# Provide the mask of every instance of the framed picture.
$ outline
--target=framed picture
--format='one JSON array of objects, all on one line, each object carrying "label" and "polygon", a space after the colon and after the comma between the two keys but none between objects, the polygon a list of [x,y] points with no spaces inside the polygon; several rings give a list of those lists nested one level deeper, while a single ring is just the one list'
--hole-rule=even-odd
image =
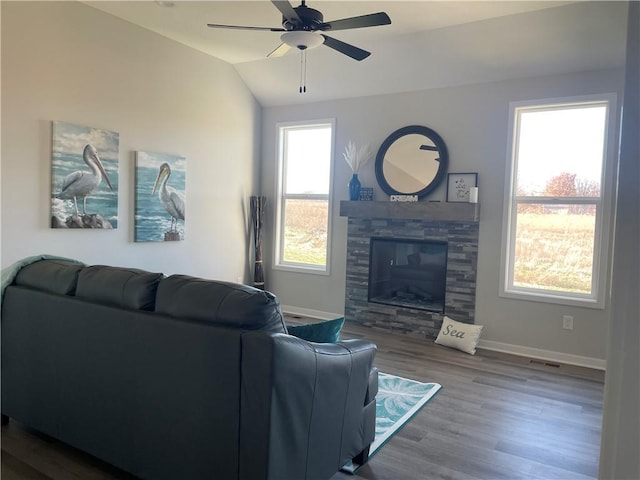
[{"label": "framed picture", "polygon": [[51,228],[79,228],[114,229],[118,227],[118,182],[119,134],[108,130],[72,124],[60,121],[53,121],[52,125],[51,198]]},{"label": "framed picture", "polygon": [[477,187],[477,173],[449,173],[447,179],[447,202],[469,202],[469,189],[472,187]]},{"label": "framed picture", "polygon": [[168,154],[140,151],[136,151],[135,181],[135,218],[134,241],[139,242],[156,242],[184,240],[186,180],[186,158],[181,156]]}]

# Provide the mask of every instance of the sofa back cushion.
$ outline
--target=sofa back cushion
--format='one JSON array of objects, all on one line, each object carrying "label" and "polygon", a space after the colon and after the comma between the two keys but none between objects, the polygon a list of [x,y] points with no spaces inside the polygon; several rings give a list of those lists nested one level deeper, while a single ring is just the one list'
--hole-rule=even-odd
[{"label": "sofa back cushion", "polygon": [[227,327],[278,333],[286,333],[286,328],[279,302],[276,296],[271,293],[248,286],[225,282],[209,280],[183,275],[173,275],[161,280],[159,285],[155,308],[156,312],[174,317],[208,322]]},{"label": "sofa back cushion", "polygon": [[81,263],[55,259],[39,261],[23,267],[17,274],[14,283],[17,285],[33,288],[51,293],[66,295],[73,295],[76,289],[79,273],[84,267]]},{"label": "sofa back cushion", "polygon": [[159,273],[153,273],[137,269],[97,265],[84,268],[79,274],[76,292],[76,297],[95,302],[125,308],[141,310],[153,310],[155,304],[158,285],[164,274]]},{"label": "sofa back cushion", "polygon": [[[2,413],[130,472],[137,478],[160,480],[238,479],[241,337],[243,332],[217,327],[200,322],[182,321],[142,310],[125,309],[11,285],[6,292],[2,308],[2,382],[1,395]],[[74,478],[88,478],[80,474]]]}]

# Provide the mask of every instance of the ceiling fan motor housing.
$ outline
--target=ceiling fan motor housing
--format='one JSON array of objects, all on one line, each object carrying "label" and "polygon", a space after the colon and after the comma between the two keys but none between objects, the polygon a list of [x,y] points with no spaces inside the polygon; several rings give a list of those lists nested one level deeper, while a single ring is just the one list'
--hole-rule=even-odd
[{"label": "ceiling fan motor housing", "polygon": [[323,24],[323,14],[319,11],[309,7],[304,4],[294,8],[296,13],[302,22],[302,24],[294,21],[292,22],[293,19],[288,19],[283,16],[282,27],[289,31],[302,30],[315,31],[319,25]]}]

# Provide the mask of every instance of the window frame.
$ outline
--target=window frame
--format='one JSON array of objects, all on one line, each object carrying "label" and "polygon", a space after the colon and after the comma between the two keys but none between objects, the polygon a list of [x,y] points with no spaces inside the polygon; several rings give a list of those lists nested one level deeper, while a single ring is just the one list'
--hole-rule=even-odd
[{"label": "window frame", "polygon": [[[276,177],[275,181],[276,203],[274,238],[274,258],[273,269],[283,271],[330,276],[332,223],[333,175],[336,121],[334,118],[312,120],[287,122],[280,122],[276,124]],[[284,150],[285,144],[285,131],[289,129],[318,127],[319,126],[330,126],[331,130],[329,169],[329,190],[327,194],[285,194],[284,189],[286,182],[286,170]],[[284,204],[286,199],[327,200],[328,213],[327,218],[327,232],[326,261],[324,266],[287,261],[283,261],[284,237]]]},{"label": "window frame", "polygon": [[[610,255],[609,248],[612,229],[613,205],[613,175],[617,161],[615,151],[614,133],[616,128],[616,93],[606,93],[604,94],[510,102],[505,187],[499,297],[598,309],[604,309],[608,292]],[[575,197],[517,196],[517,156],[519,136],[519,112],[534,111],[545,111],[560,107],[575,108],[590,105],[603,104],[607,107],[603,146],[603,156],[600,183],[600,196],[591,198]],[[519,204],[567,205],[594,205],[596,210],[594,239],[591,295],[535,288],[520,287],[513,285],[515,247],[517,220],[517,208]]]}]

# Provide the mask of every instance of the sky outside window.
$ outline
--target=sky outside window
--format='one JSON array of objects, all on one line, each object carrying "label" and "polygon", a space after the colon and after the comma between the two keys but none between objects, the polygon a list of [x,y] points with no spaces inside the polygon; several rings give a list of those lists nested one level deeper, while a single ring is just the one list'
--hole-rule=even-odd
[{"label": "sky outside window", "polygon": [[517,184],[519,193],[527,195],[543,195],[545,188],[550,180],[564,172],[575,174],[577,179],[594,182],[599,186],[601,182],[607,107],[601,104],[591,106],[582,106],[578,108],[569,108],[562,106],[557,109],[541,111],[524,111],[520,113],[519,125],[520,129],[517,155],[518,163],[518,173]]},{"label": "sky outside window", "polygon": [[331,126],[290,130],[286,132],[286,150],[287,154],[286,165],[286,194],[328,194],[330,181],[331,137]]}]

